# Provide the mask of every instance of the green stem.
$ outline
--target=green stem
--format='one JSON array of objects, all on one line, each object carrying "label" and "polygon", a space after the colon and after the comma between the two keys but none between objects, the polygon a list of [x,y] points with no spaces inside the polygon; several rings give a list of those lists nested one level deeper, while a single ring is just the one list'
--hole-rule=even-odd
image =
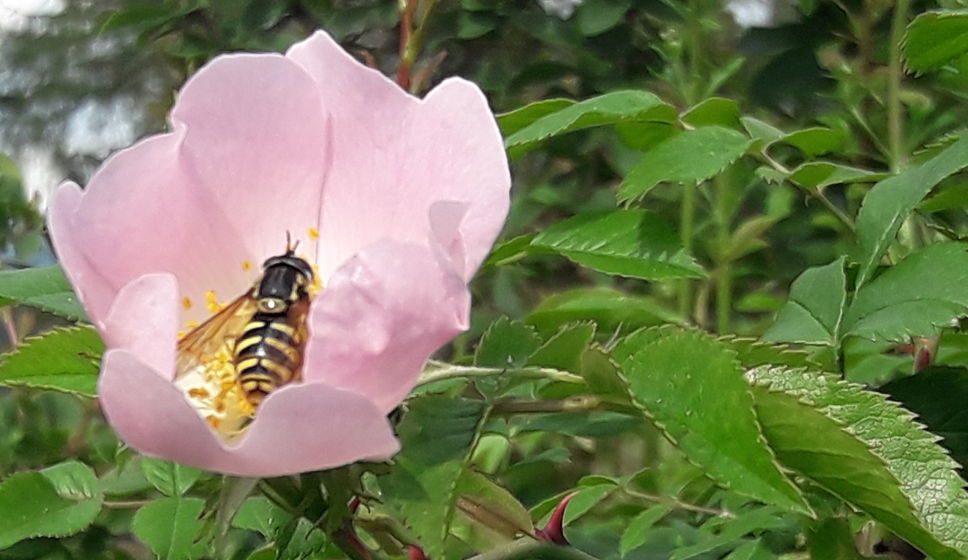
[{"label": "green stem", "polygon": [[216,557],[223,558],[229,557],[228,547],[229,543],[227,539],[231,521],[261,479],[256,478],[224,477],[223,484],[220,493],[216,513],[216,529],[214,543]]},{"label": "green stem", "polygon": [[466,378],[489,377],[500,375],[533,379],[546,379],[577,384],[584,383],[584,379],[580,376],[570,373],[550,368],[531,367],[519,368],[494,368],[453,365],[439,362],[431,361],[420,377],[417,383],[417,387],[444,380],[458,378]]},{"label": "green stem", "polygon": [[665,496],[643,492],[625,487],[624,486],[623,491],[630,496],[636,498],[656,503],[664,504],[678,509],[717,516],[732,519],[736,518],[735,514],[729,510],[725,509],[712,508],[689,503],[683,501],[671,496]]},{"label": "green stem", "polygon": [[[809,189],[801,189],[809,196],[817,200],[828,209],[835,218],[852,234],[856,234],[856,227],[851,218],[831,201],[821,190]],[[791,171],[764,152],[759,155],[772,167],[785,175],[789,175]]]},{"label": "green stem", "polygon": [[[716,301],[717,333],[724,334],[729,333],[731,318],[732,296],[731,276],[732,271],[732,258],[721,258],[716,273]],[[716,195],[716,208],[715,217],[716,221],[719,251],[724,253],[729,243],[730,234],[729,227],[730,218],[726,202],[729,185],[725,176],[721,174],[716,176],[714,180]]]},{"label": "green stem", "polygon": [[600,409],[603,403],[600,397],[592,395],[577,395],[566,399],[554,400],[537,400],[512,398],[500,400],[494,403],[492,414],[552,413],[563,412],[585,412]]},{"label": "green stem", "polygon": [[529,538],[522,538],[470,558],[467,560],[597,560],[596,558],[570,546],[561,546],[539,541],[535,541]]},{"label": "green stem", "polygon": [[[681,243],[686,253],[691,255],[695,215],[695,203],[697,184],[689,182],[684,185],[680,217]],[[693,302],[693,282],[688,279],[679,280],[678,299],[679,314],[687,321],[690,317],[690,312]]]},{"label": "green stem", "polygon": [[702,87],[702,81],[701,63],[703,59],[702,47],[703,41],[701,21],[702,11],[701,0],[689,0],[685,16],[689,82],[686,89],[683,93],[686,103],[691,106],[698,102],[699,93]]},{"label": "green stem", "polygon": [[901,85],[904,75],[903,69],[901,65],[901,44],[906,26],[910,0],[896,0],[891,26],[890,37],[888,71],[887,106],[888,132],[890,167],[893,173],[897,173],[907,165],[907,155],[904,150],[903,139],[903,110],[900,97]]}]

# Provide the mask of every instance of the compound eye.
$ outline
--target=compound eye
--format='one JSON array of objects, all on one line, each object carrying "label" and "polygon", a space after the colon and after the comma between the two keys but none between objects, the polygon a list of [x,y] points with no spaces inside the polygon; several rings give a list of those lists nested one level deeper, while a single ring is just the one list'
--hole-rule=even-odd
[{"label": "compound eye", "polygon": [[276,298],[260,298],[257,303],[259,311],[270,313],[275,313],[283,311],[285,308],[285,303],[282,299]]}]

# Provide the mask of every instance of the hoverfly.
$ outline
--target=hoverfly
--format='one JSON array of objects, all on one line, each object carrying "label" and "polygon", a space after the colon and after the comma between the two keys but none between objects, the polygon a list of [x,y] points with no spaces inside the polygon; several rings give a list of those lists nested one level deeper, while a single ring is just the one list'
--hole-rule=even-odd
[{"label": "hoverfly", "polygon": [[245,399],[254,410],[272,390],[298,379],[304,345],[307,337],[305,322],[310,303],[310,290],[314,277],[313,269],[305,259],[295,256],[295,247],[288,243],[285,254],[271,257],[264,262],[262,274],[251,289],[219,311],[179,341],[177,369],[180,374],[199,367],[206,367],[211,358],[227,347],[236,381]]}]

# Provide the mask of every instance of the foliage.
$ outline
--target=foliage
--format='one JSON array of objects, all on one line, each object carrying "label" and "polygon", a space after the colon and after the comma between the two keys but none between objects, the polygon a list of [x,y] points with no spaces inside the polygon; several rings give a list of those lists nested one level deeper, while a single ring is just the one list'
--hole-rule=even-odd
[{"label": "foliage", "polygon": [[[38,203],[25,195],[17,150],[0,159],[0,296],[7,347],[0,370],[0,558],[298,559],[303,558],[643,558],[759,560],[794,558],[855,560],[881,553],[940,560],[968,558],[968,497],[962,477],[968,457],[964,405],[968,384],[968,213],[968,136],[962,133],[968,66],[968,18],[963,1],[801,1],[768,28],[737,25],[737,2],[602,0],[565,2],[314,0],[117,2],[71,5],[41,28],[12,31],[0,46],[5,64],[27,76],[49,73],[47,80],[15,80],[0,97],[4,144],[31,144],[64,131],[78,100],[130,95],[140,132],[158,131],[173,90],[209,58],[233,50],[281,51],[319,26],[418,95],[451,73],[479,82],[496,112],[516,181],[510,221],[476,281],[471,329],[439,352],[404,405],[390,415],[403,448],[393,460],[275,479],[239,480],[132,453],[118,444],[94,403],[101,341],[42,240]],[[86,178],[104,154],[59,153],[73,177]],[[64,67],[111,67],[107,78],[67,88]],[[534,539],[539,535],[572,543],[567,548]]]}]

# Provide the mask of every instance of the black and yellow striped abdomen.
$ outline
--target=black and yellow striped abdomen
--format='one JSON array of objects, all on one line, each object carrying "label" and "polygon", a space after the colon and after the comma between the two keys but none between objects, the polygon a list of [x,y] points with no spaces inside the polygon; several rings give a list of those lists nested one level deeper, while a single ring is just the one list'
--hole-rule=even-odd
[{"label": "black and yellow striped abdomen", "polygon": [[258,406],[265,396],[277,388],[294,380],[298,373],[302,358],[302,336],[290,322],[288,314],[270,314],[261,312],[255,314],[242,335],[236,341],[234,351],[234,361],[239,384],[247,399],[254,406]]}]

